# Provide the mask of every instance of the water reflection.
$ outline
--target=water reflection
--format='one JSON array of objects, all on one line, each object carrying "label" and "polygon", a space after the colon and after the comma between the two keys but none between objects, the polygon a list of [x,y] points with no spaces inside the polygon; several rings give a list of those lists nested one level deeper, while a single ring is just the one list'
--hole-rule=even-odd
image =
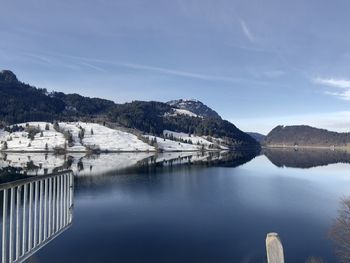
[{"label": "water reflection", "polygon": [[[60,262],[65,259],[74,262],[118,261],[123,262],[218,262],[263,262],[266,256],[263,240],[267,232],[272,230],[280,233],[283,238],[288,262],[322,262],[321,256],[325,262],[337,262],[326,236],[336,212],[339,196],[350,193],[346,189],[348,166],[338,165],[346,168],[335,174],[332,165],[330,169],[279,169],[275,166],[308,167],[337,162],[349,162],[347,158],[338,158],[337,152],[321,153],[312,153],[283,151],[277,150],[263,151],[277,166],[271,165],[265,156],[260,156],[251,161],[258,153],[244,152],[175,153],[133,153],[90,155],[79,154],[61,155],[47,155],[9,154],[0,158],[4,181],[12,179],[7,174],[17,170],[16,178],[39,179],[39,175],[69,169],[74,170],[75,182],[75,224],[70,230],[35,255],[31,260],[37,260],[41,262]],[[251,163],[238,169],[229,169],[221,167],[237,167],[247,162]],[[16,245],[16,232],[11,236]],[[321,171],[323,176],[320,181],[318,176]],[[8,199],[8,217],[10,199],[10,193]],[[13,212],[16,216],[16,202]],[[27,201],[26,212],[29,206]]]},{"label": "water reflection", "polygon": [[81,176],[86,175],[113,174],[118,171],[125,171],[129,169],[133,170],[142,167],[173,167],[179,165],[184,165],[189,164],[194,165],[221,166],[236,167],[249,161],[256,156],[256,152],[246,151],[248,152],[183,152],[161,153],[157,154],[151,153],[114,153],[94,155],[74,154],[65,155],[16,153],[0,154],[0,176],[2,174],[0,183],[6,181],[6,174],[21,174],[25,176],[40,175],[62,171],[70,169],[77,175]]},{"label": "water reflection", "polygon": [[2,263],[23,262],[55,238],[65,231],[71,226],[73,218],[73,175],[70,171],[53,175],[29,178],[0,185],[1,207],[2,213],[1,224],[2,240],[1,238],[2,256]]},{"label": "water reflection", "polygon": [[325,263],[325,261],[321,258],[315,257],[311,257],[305,262],[308,263]]},{"label": "water reflection", "polygon": [[[13,179],[14,174],[26,176],[43,175],[71,169],[75,174],[80,175],[112,174],[118,171],[122,171],[144,167],[173,167],[177,165],[185,165],[189,164],[194,165],[237,167],[251,160],[260,153],[249,151],[239,151],[229,152],[226,151],[222,152],[176,152],[160,153],[156,154],[152,153],[114,153],[94,155],[89,155],[82,153],[72,153],[64,155],[23,153],[0,153],[0,183]],[[263,149],[262,153],[268,158],[271,163],[278,167],[309,168],[338,163],[350,163],[350,153],[346,151],[334,151],[327,149],[293,149],[280,148],[276,149]],[[7,178],[10,173],[11,177]]]},{"label": "water reflection", "polygon": [[303,168],[310,168],[318,166],[323,166],[331,164],[340,163],[350,163],[350,153],[347,151],[324,149],[302,149],[280,148],[275,148],[273,149],[264,149],[263,153],[275,166],[280,167]]}]

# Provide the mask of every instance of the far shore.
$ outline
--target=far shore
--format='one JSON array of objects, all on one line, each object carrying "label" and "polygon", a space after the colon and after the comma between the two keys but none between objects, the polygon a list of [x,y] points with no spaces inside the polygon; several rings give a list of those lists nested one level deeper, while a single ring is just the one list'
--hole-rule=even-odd
[{"label": "far shore", "polygon": [[344,146],[319,146],[301,145],[296,146],[290,145],[262,145],[262,148],[264,149],[280,148],[297,149],[321,149],[338,150],[350,150],[350,147]]}]

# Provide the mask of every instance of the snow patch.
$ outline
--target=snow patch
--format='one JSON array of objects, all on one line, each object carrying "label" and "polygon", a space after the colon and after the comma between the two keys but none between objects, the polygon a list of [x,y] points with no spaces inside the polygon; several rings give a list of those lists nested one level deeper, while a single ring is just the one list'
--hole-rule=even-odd
[{"label": "snow patch", "polygon": [[197,151],[201,149],[201,146],[187,143],[179,142],[163,138],[154,136],[146,135],[145,137],[149,139],[150,140],[155,140],[159,150],[166,151],[170,151],[168,152],[175,151]]},{"label": "snow patch", "polygon": [[219,148],[219,149],[226,150],[228,149],[228,147],[224,145],[222,145],[223,142],[224,141],[218,138],[214,138],[207,136],[196,136],[196,135],[179,132],[170,131],[168,130],[164,130],[163,133],[164,137],[169,138],[173,138],[178,140],[187,141],[191,141],[193,145],[198,145],[202,146],[203,145],[206,150],[211,150]]},{"label": "snow patch", "polygon": [[203,117],[196,114],[188,110],[184,109],[172,108],[173,112],[171,113],[165,113],[165,116],[174,116],[183,115],[193,117],[198,117],[203,118]]}]

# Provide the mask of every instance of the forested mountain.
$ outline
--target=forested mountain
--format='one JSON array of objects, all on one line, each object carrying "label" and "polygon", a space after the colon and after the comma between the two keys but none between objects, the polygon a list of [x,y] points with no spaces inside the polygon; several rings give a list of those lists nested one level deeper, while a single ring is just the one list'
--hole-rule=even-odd
[{"label": "forested mountain", "polygon": [[262,134],[254,132],[245,132],[248,134],[252,137],[258,142],[260,143],[263,142],[266,136]]},{"label": "forested mountain", "polygon": [[57,118],[65,109],[65,104],[62,100],[49,96],[45,89],[38,89],[18,81],[15,75],[10,71],[2,71],[0,74],[0,120],[6,123],[13,123],[34,120],[51,120]]},{"label": "forested mountain", "polygon": [[298,126],[277,126],[268,134],[263,142],[264,145],[269,146],[301,146],[324,147],[346,147],[350,146],[350,133],[339,133],[326,130],[303,125]]},{"label": "forested mountain", "polygon": [[223,138],[231,144],[238,145],[258,145],[252,137],[238,129],[233,124],[228,121],[217,118],[208,118],[194,117],[186,115],[178,115],[168,114],[172,109],[171,105],[159,102],[149,102],[135,101],[135,102],[117,105],[109,114],[109,119],[124,126],[138,129],[149,133],[162,134],[164,129],[198,135],[206,135]]},{"label": "forested mountain", "polygon": [[49,92],[45,89],[39,89],[18,81],[16,76],[10,71],[2,71],[0,74],[0,121],[3,125],[33,121],[52,121],[56,120],[67,121],[79,120],[90,121],[102,121],[111,122],[129,128],[140,130],[141,132],[158,135],[162,135],[164,130],[168,130],[200,135],[208,135],[214,137],[220,137],[228,144],[234,146],[251,146],[258,147],[257,142],[248,135],[237,128],[232,123],[221,119],[217,113],[198,101],[191,101],[188,105],[192,106],[186,108],[186,114],[182,114],[180,107],[177,103],[171,103],[136,101],[129,103],[121,104],[117,104],[112,101],[96,98],[90,98],[82,96],[78,94],[65,94],[61,92]]},{"label": "forested mountain", "polygon": [[56,98],[62,100],[65,104],[65,110],[71,114],[75,114],[78,116],[83,115],[92,115],[103,114],[107,112],[112,109],[116,105],[113,101],[97,98],[84,97],[78,94],[65,94],[61,92],[54,92],[50,93],[51,97]]},{"label": "forested mountain", "polygon": [[189,111],[199,116],[205,117],[216,118],[221,118],[219,114],[215,111],[208,107],[208,106],[197,100],[188,100],[181,99],[177,100],[173,100],[166,103],[170,105],[177,108]]}]

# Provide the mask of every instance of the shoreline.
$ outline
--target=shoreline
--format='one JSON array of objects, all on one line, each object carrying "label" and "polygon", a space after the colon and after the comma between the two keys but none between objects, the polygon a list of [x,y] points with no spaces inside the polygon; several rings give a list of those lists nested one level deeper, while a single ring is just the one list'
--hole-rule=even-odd
[{"label": "shoreline", "polygon": [[342,146],[309,146],[305,145],[301,146],[281,145],[264,145],[260,147],[263,149],[284,149],[282,148],[289,149],[320,149],[327,150],[325,149],[332,150],[350,150],[350,147]]},{"label": "shoreline", "polygon": [[233,150],[222,149],[219,149],[215,150],[184,150],[164,151],[100,151],[96,152],[92,151],[64,151],[60,152],[52,151],[28,151],[4,150],[0,150],[0,153],[35,153],[54,154],[66,154],[73,153],[98,154],[119,153],[171,153],[178,152],[176,153],[185,152],[185,153],[192,152],[216,152],[231,151],[235,151]]}]

